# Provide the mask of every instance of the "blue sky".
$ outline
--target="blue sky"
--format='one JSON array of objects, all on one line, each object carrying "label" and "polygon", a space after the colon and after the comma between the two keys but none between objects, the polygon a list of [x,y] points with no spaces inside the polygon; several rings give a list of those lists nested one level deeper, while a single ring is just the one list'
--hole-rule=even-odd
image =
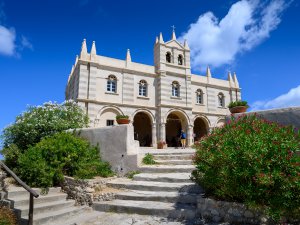
[{"label": "blue sky", "polygon": [[171,39],[171,26],[175,24],[177,37],[182,40],[187,38],[192,51],[193,72],[201,75],[208,64],[211,68],[213,77],[225,79],[228,71],[236,72],[242,89],[242,96],[255,110],[293,105],[300,106],[300,87],[299,70],[300,54],[299,3],[295,1],[274,0],[270,1],[247,0],[235,1],[211,0],[187,0],[183,1],[169,0],[162,1],[158,0],[145,1],[137,0],[119,1],[73,0],[63,1],[53,0],[49,1],[31,0],[26,1],[14,0],[0,0],[0,89],[1,103],[0,130],[8,124],[29,105],[37,105],[50,100],[60,102],[64,101],[64,93],[68,75],[75,60],[75,56],[79,53],[83,38],[87,39],[88,49],[90,49],[93,40],[95,40],[98,54],[121,59],[125,58],[127,47],[131,50],[132,61],[153,65],[153,47],[156,36],[162,31],[165,40]]}]

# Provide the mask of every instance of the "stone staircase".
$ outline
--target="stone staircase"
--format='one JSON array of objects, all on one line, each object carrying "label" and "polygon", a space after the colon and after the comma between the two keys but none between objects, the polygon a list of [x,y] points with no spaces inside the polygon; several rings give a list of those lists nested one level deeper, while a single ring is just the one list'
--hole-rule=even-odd
[{"label": "stone staircase", "polygon": [[[74,206],[75,202],[74,200],[66,200],[67,194],[61,192],[61,188],[50,188],[48,194],[44,195],[41,194],[38,198],[34,199],[34,204],[33,225],[72,225],[76,224],[78,225],[83,224],[87,221],[97,216],[97,213],[93,211],[90,207],[84,206]],[[8,199],[11,203],[17,215],[19,220],[19,224],[24,225],[28,223],[29,201],[29,193],[24,189],[20,187],[11,187],[10,185],[8,192]],[[39,193],[42,191],[39,189],[34,189]]]},{"label": "stone staircase", "polygon": [[120,192],[115,195],[116,199],[112,201],[102,202],[94,202],[93,208],[98,211],[106,212],[129,213],[133,213],[145,215],[151,215],[165,217],[172,219],[187,220],[194,219],[196,215],[196,197],[204,191],[201,188],[193,183],[190,179],[190,174],[195,168],[191,160],[194,153],[194,149],[167,149],[163,150],[147,149],[141,150],[141,154],[149,153],[154,155],[154,160],[160,164],[152,165],[143,165],[138,168],[142,173],[134,175],[133,179],[119,178],[108,183],[107,185],[114,188],[123,189],[124,191]]}]

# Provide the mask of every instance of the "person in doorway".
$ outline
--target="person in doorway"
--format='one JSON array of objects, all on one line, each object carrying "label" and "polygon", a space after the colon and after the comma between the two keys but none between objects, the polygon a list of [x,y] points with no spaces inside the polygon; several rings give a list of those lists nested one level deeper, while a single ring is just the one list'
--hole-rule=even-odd
[{"label": "person in doorway", "polygon": [[181,129],[181,136],[180,134],[181,143],[183,150],[186,146],[186,134],[183,129],[182,131]]}]

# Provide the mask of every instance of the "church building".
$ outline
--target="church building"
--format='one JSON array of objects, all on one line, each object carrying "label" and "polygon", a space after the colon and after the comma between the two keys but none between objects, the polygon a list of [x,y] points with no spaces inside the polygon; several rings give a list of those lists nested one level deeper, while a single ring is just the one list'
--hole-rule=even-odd
[{"label": "church building", "polygon": [[72,99],[85,109],[91,121],[90,127],[116,126],[116,115],[128,115],[134,128],[135,137],[139,142],[141,146],[156,146],[158,141],[165,141],[169,147],[176,147],[178,143],[178,137],[182,128],[187,134],[187,145],[191,145],[205,135],[209,133],[212,128],[223,125],[225,121],[225,115],[230,114],[227,106],[230,102],[241,99],[241,92],[236,75],[229,72],[227,80],[213,78],[208,66],[205,75],[191,74],[190,55],[190,49],[186,40],[182,45],[176,38],[174,30],[170,41],[164,41],[161,32],[154,45],[154,65],[148,65],[132,62],[129,49],[124,60],[106,57],[97,54],[95,41],[88,54],[85,38],[83,41],[80,54],[76,59],[69,76],[65,94],[67,100]]}]

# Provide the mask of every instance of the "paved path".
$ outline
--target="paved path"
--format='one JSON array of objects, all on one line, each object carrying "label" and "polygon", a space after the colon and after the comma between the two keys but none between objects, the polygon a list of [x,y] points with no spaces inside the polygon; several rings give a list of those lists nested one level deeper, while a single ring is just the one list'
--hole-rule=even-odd
[{"label": "paved path", "polygon": [[84,225],[231,225],[227,223],[206,223],[202,220],[194,221],[190,222],[182,221],[183,222],[175,221],[170,221],[166,218],[159,217],[146,215],[131,214],[119,213],[112,213],[98,212],[99,214],[97,217],[83,224]]}]

